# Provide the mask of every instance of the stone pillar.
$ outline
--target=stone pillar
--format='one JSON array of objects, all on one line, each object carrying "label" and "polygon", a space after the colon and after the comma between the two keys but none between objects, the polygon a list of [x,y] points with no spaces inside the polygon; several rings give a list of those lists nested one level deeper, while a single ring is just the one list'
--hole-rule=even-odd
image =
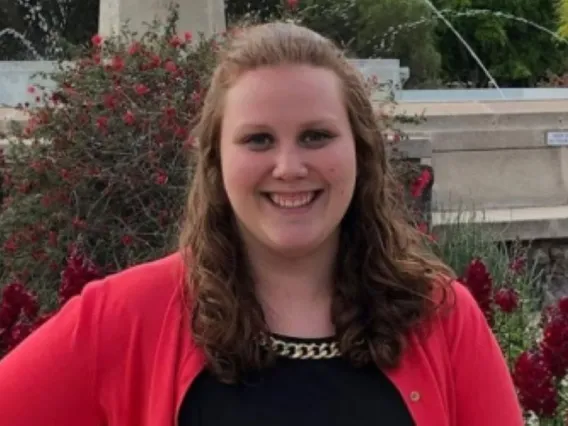
[{"label": "stone pillar", "polygon": [[[154,17],[163,20],[167,17],[169,4],[174,0],[100,0],[99,33],[103,37],[118,33],[122,25],[128,21],[131,30],[142,33],[145,29],[144,23],[151,23]],[[191,31],[196,40],[201,33],[208,37],[216,33],[224,31],[226,26],[224,0],[179,0],[179,16],[178,28],[181,32]]]}]

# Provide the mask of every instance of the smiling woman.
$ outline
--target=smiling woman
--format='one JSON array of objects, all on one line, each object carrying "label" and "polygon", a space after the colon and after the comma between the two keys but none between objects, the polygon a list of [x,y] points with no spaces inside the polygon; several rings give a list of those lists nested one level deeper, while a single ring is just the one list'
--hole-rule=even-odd
[{"label": "smiling woman", "polygon": [[0,362],[0,411],[3,423],[15,426],[43,424],[102,426],[178,426],[299,425],[364,426],[379,423],[385,426],[521,426],[522,417],[510,376],[498,345],[473,297],[453,277],[452,272],[426,249],[422,235],[409,224],[398,187],[389,166],[380,130],[362,78],[332,43],[311,30],[291,24],[273,23],[244,30],[226,48],[212,79],[197,132],[196,164],[178,253],[127,270],[88,285],[82,293]]},{"label": "smiling woman", "polygon": [[[343,97],[341,83],[335,73],[327,69],[300,65],[268,67],[250,71],[241,76],[227,92],[221,133],[220,152],[224,186],[249,252],[248,256],[253,263],[258,259],[269,260],[264,256],[258,256],[268,248],[276,252],[287,252],[289,256],[298,259],[316,251],[322,252],[318,259],[328,265],[333,264],[339,243],[339,225],[351,201],[355,187],[356,169],[355,143]],[[327,276],[314,280],[329,288],[331,277],[327,271]],[[287,273],[289,283],[279,283],[290,290],[294,278]],[[330,269],[311,262],[314,270],[326,271]],[[274,267],[285,266],[276,258]],[[296,283],[306,290],[310,291],[309,287]],[[326,332],[332,333],[331,324]],[[251,265],[255,272],[258,266]]]}]

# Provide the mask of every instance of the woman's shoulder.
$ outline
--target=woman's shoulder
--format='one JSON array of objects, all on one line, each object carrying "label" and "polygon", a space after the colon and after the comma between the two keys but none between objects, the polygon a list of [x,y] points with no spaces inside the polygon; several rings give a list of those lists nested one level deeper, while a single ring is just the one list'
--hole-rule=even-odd
[{"label": "woman's shoulder", "polygon": [[458,349],[464,340],[473,341],[480,334],[490,334],[490,328],[484,315],[477,302],[468,288],[461,281],[455,280],[449,280],[436,288],[435,294],[435,298],[438,308],[433,324],[432,330],[435,334],[442,335],[451,352]]},{"label": "woman's shoulder", "polygon": [[89,284],[95,286],[103,286],[106,292],[118,298],[125,298],[138,300],[147,298],[152,299],[163,297],[178,289],[184,280],[186,268],[182,255],[177,252],[164,257],[131,266],[120,271],[109,275],[97,281]]},{"label": "woman's shoulder", "polygon": [[179,252],[158,259],[131,266],[123,270],[87,284],[80,296],[84,304],[97,312],[112,322],[117,319],[122,325],[132,320],[146,322],[156,319],[158,322],[164,315],[166,310],[174,304],[180,307],[184,300],[185,273],[186,269],[183,257]]}]

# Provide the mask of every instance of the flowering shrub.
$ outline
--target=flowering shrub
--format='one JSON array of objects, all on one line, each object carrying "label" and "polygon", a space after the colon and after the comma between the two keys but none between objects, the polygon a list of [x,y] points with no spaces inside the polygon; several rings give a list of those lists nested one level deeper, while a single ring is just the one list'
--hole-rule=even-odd
[{"label": "flowering shrub", "polygon": [[190,33],[177,33],[177,12],[174,8],[168,22],[162,28],[157,21],[141,36],[135,37],[125,29],[122,35],[106,40],[95,34],[91,44],[74,63],[61,63],[59,70],[49,77],[57,83],[58,90],[49,94],[40,87],[30,87],[29,91],[36,94],[37,105],[28,106],[31,115],[26,127],[15,131],[17,135],[2,161],[4,198],[0,220],[0,288],[4,287],[0,307],[0,353],[14,346],[45,318],[41,314],[52,312],[81,290],[86,282],[136,263],[156,258],[170,250],[175,242],[178,221],[184,205],[188,176],[192,173],[187,161],[192,143],[190,132],[195,118],[200,109],[215,59],[215,51],[221,39],[193,40]]},{"label": "flowering shrub", "polygon": [[470,289],[485,314],[497,337],[510,366],[513,379],[518,392],[519,400],[527,415],[527,419],[538,420],[538,425],[563,425],[568,406],[566,375],[568,367],[568,298],[560,299],[556,304],[546,307],[540,315],[535,309],[535,305],[526,290],[527,274],[523,269],[511,270],[508,283],[494,283],[491,275],[482,261],[476,257],[468,266],[462,280]]},{"label": "flowering shrub", "polygon": [[459,274],[461,280],[469,289],[480,307],[497,338],[508,363],[528,425],[565,425],[568,408],[568,400],[566,376],[568,368],[568,299],[561,299],[553,306],[541,306],[540,274],[530,265],[528,248],[515,244],[508,247],[494,241],[494,237],[473,223],[452,223],[436,240],[432,248]]}]

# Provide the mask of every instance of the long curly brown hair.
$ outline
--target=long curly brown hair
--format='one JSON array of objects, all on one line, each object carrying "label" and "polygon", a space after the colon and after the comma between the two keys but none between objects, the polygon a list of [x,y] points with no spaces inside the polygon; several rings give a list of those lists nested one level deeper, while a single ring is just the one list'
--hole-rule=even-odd
[{"label": "long curly brown hair", "polygon": [[193,339],[204,350],[210,370],[223,382],[235,382],[247,371],[258,370],[270,364],[275,357],[263,349],[259,337],[268,331],[262,310],[253,290],[252,279],[233,213],[222,183],[220,155],[220,133],[225,93],[244,72],[260,67],[296,64],[323,67],[337,73],[343,84],[346,105],[355,139],[358,177],[352,202],[340,226],[340,246],[336,268],[336,280],[331,314],[342,354],[356,366],[373,362],[382,368],[395,367],[399,361],[409,333],[440,307],[433,290],[441,289],[443,297],[451,287],[447,278],[453,277],[453,272],[426,249],[422,235],[410,224],[399,186],[390,167],[386,149],[364,79],[332,42],[307,28],[288,23],[270,23],[245,29],[235,36],[222,52],[207,94],[196,133],[197,144],[193,177],[180,242],[182,252],[187,253],[189,306]]}]

